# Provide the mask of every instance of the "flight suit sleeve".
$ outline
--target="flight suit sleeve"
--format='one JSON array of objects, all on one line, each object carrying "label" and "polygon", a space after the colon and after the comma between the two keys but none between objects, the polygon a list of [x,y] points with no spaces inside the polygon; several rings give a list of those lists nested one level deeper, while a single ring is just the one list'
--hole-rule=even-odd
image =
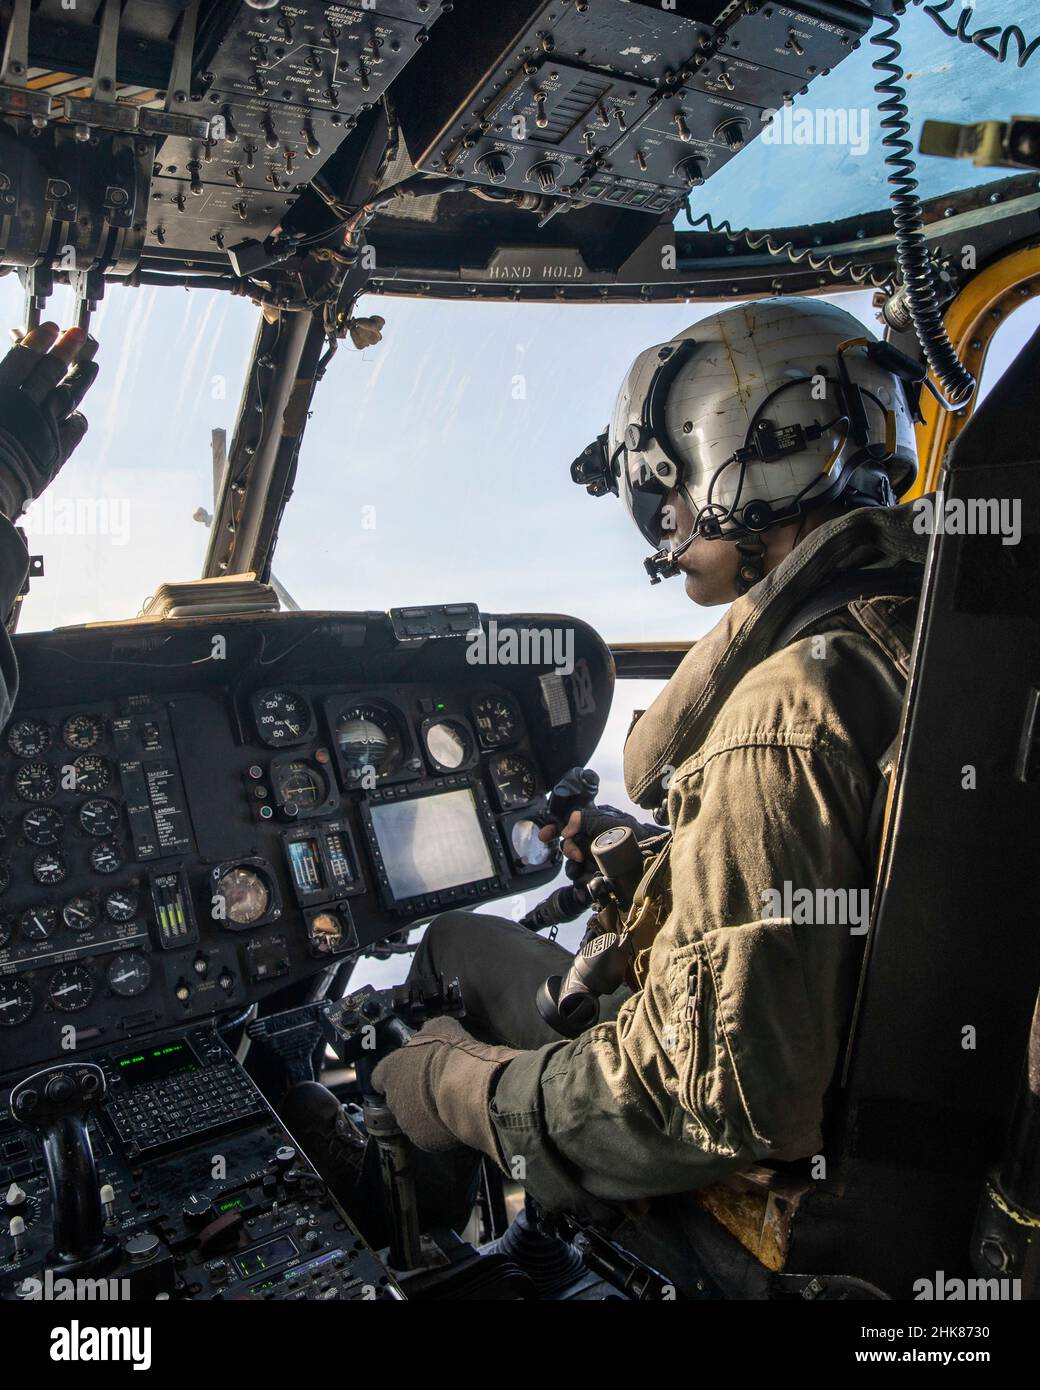
[{"label": "flight suit sleeve", "polygon": [[25,579],[29,562],[26,547],[8,518],[0,513],[0,729],[6,726],[17,694],[18,674],[12,645],[8,634],[2,623],[10,611]]},{"label": "flight suit sleeve", "polygon": [[[875,785],[856,757],[811,724],[719,738],[678,771],[669,793],[673,839],[670,856],[671,909],[650,951],[645,987],[624,1004],[616,1021],[593,1027],[578,1038],[524,1053],[503,1071],[492,1100],[492,1115],[507,1169],[544,1203],[594,1218],[606,1215],[605,1203],[693,1189],[770,1156],[790,1159],[818,1152],[823,1097],[834,1071],[849,1016],[867,916],[867,825]],[[812,920],[788,909],[793,901],[813,903]]]}]

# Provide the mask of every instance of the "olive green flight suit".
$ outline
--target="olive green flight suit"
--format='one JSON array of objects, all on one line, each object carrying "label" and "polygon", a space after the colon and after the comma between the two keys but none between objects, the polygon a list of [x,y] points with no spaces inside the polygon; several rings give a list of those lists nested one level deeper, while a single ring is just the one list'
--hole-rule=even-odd
[{"label": "olive green flight suit", "polygon": [[605,1203],[693,1189],[767,1158],[794,1159],[819,1151],[823,1103],[848,1029],[866,927],[863,896],[873,887],[876,832],[886,791],[883,777],[898,731],[917,600],[897,597],[856,601],[801,639],[770,655],[770,648],[790,613],[846,570],[923,563],[928,542],[905,507],[854,511],[815,530],[780,566],[732,606],[714,630],[697,643],[625,743],[625,777],[632,800],[651,807],[666,789],[672,842],[651,861],[629,920],[639,921],[635,992],[612,1000],[607,1018],[574,1040],[556,1039],[534,1010],[532,985],[566,966],[566,953],[507,922],[455,913],[433,923],[414,969],[460,973],[475,1027],[528,1050],[503,1069],[490,1107],[504,1165],[544,1204],[592,1217],[606,1215]]}]

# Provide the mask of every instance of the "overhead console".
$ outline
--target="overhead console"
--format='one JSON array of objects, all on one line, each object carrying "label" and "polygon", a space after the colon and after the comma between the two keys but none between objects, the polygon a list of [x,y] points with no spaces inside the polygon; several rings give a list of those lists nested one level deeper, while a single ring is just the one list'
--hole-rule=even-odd
[{"label": "overhead console", "polygon": [[[36,315],[57,283],[69,278],[84,306],[96,306],[108,276],[161,284],[171,275],[240,292],[243,277],[269,307],[299,303],[301,273],[310,293],[329,293],[327,249],[338,244],[349,212],[368,203],[380,266],[369,285],[393,292],[397,272],[416,273],[420,285],[496,267],[496,279],[534,253],[534,279],[594,277],[605,285],[686,199],[767,128],[767,118],[850,55],[896,0],[673,0],[300,0],[294,5],[238,0],[137,0],[111,5],[6,0],[9,33],[0,74],[0,160],[3,176],[0,261],[19,267]],[[481,198],[444,198],[452,180]],[[392,188],[399,193],[378,211],[375,204]]]},{"label": "overhead console", "polygon": [[[395,93],[402,129],[417,168],[494,190],[664,214],[678,206],[765,129],[770,116],[854,51],[884,5],[857,0],[797,0],[769,6],[744,0],[685,0],[663,7],[658,0],[504,0],[481,8],[478,28],[464,4],[445,13]],[[463,56],[455,84],[442,80],[450,57]]]},{"label": "overhead console", "polygon": [[475,607],[376,614],[298,614],[106,626],[16,637],[21,686],[0,759],[0,1042],[7,1070],[237,1010],[321,971],[331,962],[449,907],[472,907],[547,884],[558,861],[537,838],[548,788],[568,768],[592,755],[609,710],[614,670],[608,650],[584,623],[557,617],[478,618]]}]

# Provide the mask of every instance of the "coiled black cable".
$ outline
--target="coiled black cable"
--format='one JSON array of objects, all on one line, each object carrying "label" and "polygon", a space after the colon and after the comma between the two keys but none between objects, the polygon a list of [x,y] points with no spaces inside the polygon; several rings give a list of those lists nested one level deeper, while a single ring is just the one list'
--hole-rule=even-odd
[{"label": "coiled black cable", "polygon": [[790,239],[781,245],[775,244],[771,232],[755,233],[748,229],[735,231],[728,219],[716,224],[709,212],[694,220],[688,198],[683,206],[688,224],[693,231],[705,223],[709,232],[724,235],[732,242],[745,244],[752,252],[764,247],[771,256],[778,257],[786,256],[795,265],[807,260],[813,271],[825,271],[841,282],[851,278],[857,284],[868,282],[874,287],[891,294],[894,289],[891,277],[880,273],[869,266],[847,261],[839,261],[831,255],[814,253],[813,248],[796,248]]},{"label": "coiled black cable", "polygon": [[886,132],[881,142],[886,154],[896,245],[896,259],[906,291],[908,309],[917,337],[935,379],[945,398],[941,403],[948,409],[958,409],[970,400],[977,386],[975,376],[960,362],[947,333],[934,282],[924,230],[912,144],[907,138],[910,128],[903,69],[899,61],[903,48],[896,38],[901,22],[896,14],[887,20],[888,28],[870,37],[871,44],[885,51],[871,66],[884,75],[875,85],[882,130]]},{"label": "coiled black cable", "polygon": [[[1012,44],[1016,45],[1018,51],[1017,66],[1022,69],[1040,50],[1040,35],[1029,42],[1019,25],[1011,25],[1002,29],[997,25],[977,30],[973,33],[968,33],[968,25],[975,17],[974,7],[963,7],[962,0],[936,0],[924,6],[924,10],[946,35],[981,50],[1002,64],[1008,60]],[[955,25],[951,25],[942,16],[960,2],[961,8]],[[996,47],[990,42],[997,34],[999,38]],[[914,5],[921,5],[924,0],[913,0]]]},{"label": "coiled black cable", "polygon": [[[874,86],[878,96],[891,195],[898,267],[907,292],[908,307],[915,331],[941,393],[932,392],[946,409],[958,409],[970,400],[978,385],[974,376],[959,360],[947,333],[932,274],[924,232],[912,142],[906,139],[910,128],[900,44],[896,37],[901,23],[898,14],[887,20],[888,28],[871,37],[870,43],[886,51],[871,66],[885,76]],[[728,219],[716,224],[708,212],[694,220],[688,199],[684,210],[691,230],[705,224],[711,233],[722,233],[731,241],[779,257],[785,255],[794,265],[806,260],[813,269],[861,284],[867,282],[891,294],[893,287],[890,277],[883,277],[868,266],[839,261],[829,254],[815,255],[811,248],[797,249],[791,241],[778,245],[769,232],[754,234],[750,229],[734,230]],[[1040,36],[1030,41],[1018,25],[994,26],[969,32],[975,9],[962,7],[954,26],[943,17],[959,0],[935,0],[923,9],[946,35],[978,49],[1002,64],[1008,60],[1013,43],[1017,49],[1017,67],[1024,68],[1040,49]],[[917,7],[924,0],[910,0]],[[990,40],[999,35],[996,47]]]}]

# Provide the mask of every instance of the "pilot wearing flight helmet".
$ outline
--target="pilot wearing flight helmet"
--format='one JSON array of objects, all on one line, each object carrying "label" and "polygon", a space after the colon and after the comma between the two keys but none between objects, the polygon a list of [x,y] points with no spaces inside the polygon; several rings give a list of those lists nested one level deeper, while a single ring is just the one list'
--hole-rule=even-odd
[{"label": "pilot wearing flight helmet", "polygon": [[[467,1018],[434,1020],[378,1065],[374,1077],[402,1127],[422,1150],[486,1153],[543,1204],[596,1218],[614,1203],[700,1187],[762,1160],[803,1158],[821,1151],[824,1102],[850,1022],[891,755],[900,718],[927,538],[915,527],[913,509],[896,503],[916,477],[913,421],[923,372],[841,309],[822,301],[790,297],[732,306],[638,356],[621,388],[610,429],[571,469],[593,495],[616,494],[655,551],[646,563],[652,579],[680,574],[695,604],[731,604],[716,627],[698,642],[626,739],[624,769],[629,797],[649,809],[665,803],[670,834],[599,806],[575,814],[560,828],[564,855],[587,863],[591,838],[612,823],[630,824],[642,848],[645,870],[625,922],[631,962],[624,986],[600,1002],[598,1021],[575,1038],[562,1037],[535,1006],[540,985],[572,964],[562,947],[511,921],[454,910],[434,919],[416,952],[411,974],[460,977]],[[301,1142],[331,1166],[357,1144],[333,1096],[309,1085],[298,1096]]]},{"label": "pilot wearing flight helmet", "polygon": [[[575,864],[588,862],[590,839],[611,823],[629,824],[644,847],[645,870],[625,922],[632,962],[624,985],[600,1003],[598,1021],[575,1038],[562,1037],[539,1013],[535,998],[546,977],[566,973],[572,960],[560,946],[510,921],[458,911],[435,918],[417,950],[411,973],[461,978],[467,1023],[436,1019],[379,1064],[374,1076],[399,1122],[420,1148],[445,1156],[427,1172],[442,1187],[465,1173],[465,1149],[487,1153],[544,1204],[596,1217],[612,1203],[698,1187],[760,1160],[802,1158],[820,1150],[823,1106],[848,1025],[867,916],[856,905],[871,886],[877,834],[908,668],[920,571],[927,542],[909,507],[894,505],[916,476],[912,418],[920,372],[834,305],[790,298],[729,308],[638,357],[621,389],[610,430],[574,464],[574,477],[596,495],[616,493],[655,549],[647,564],[653,579],[682,572],[689,597],[702,604],[733,602],[716,628],[697,643],[626,740],[625,775],[629,796],[649,809],[665,802],[669,835],[602,807],[576,813],[561,830],[564,855]],[[28,558],[12,524],[55,475],[86,430],[77,407],[96,372],[92,341],[44,324],[0,363],[0,597],[9,608],[24,578]],[[330,1091],[312,1084],[289,1093],[290,1128],[342,1193],[362,1172],[364,1143]],[[17,688],[13,654],[5,636],[0,656],[4,721]]]}]

